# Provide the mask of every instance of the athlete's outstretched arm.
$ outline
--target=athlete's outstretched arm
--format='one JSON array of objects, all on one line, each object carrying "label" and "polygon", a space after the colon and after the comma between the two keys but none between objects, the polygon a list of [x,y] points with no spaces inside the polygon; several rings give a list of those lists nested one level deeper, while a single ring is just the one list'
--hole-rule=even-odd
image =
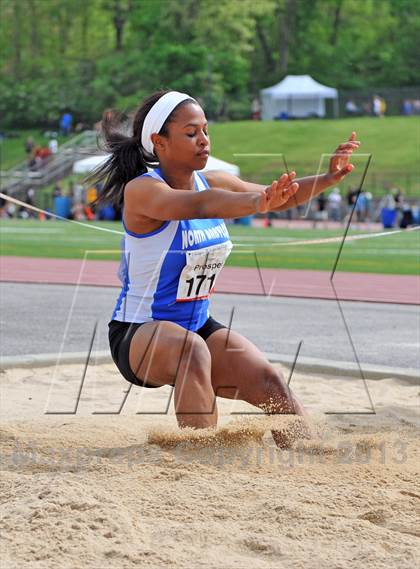
[{"label": "athlete's outstretched arm", "polygon": [[130,211],[130,215],[135,218],[146,217],[150,219],[164,221],[173,220],[209,218],[226,218],[239,217],[260,212],[264,213],[284,204],[295,194],[299,186],[294,180],[294,176],[285,174],[267,187],[245,193],[235,193],[224,189],[216,188],[206,191],[197,192],[186,190],[170,188],[166,183],[147,177],[134,179],[126,185],[124,193],[125,211]]},{"label": "athlete's outstretched arm", "polygon": [[[330,160],[329,171],[323,174],[301,178],[295,180],[299,185],[298,191],[285,203],[271,210],[272,211],[279,211],[286,210],[306,202],[324,191],[324,190],[337,184],[347,175],[353,170],[354,166],[348,162],[352,152],[360,146],[360,142],[356,140],[356,133],[352,132],[348,140],[338,146]],[[219,171],[212,171],[204,173],[210,186],[222,187],[233,192],[250,192],[261,191],[265,186],[242,180],[237,177],[227,173]],[[291,172],[289,176],[295,175],[295,172]]]},{"label": "athlete's outstretched arm", "polygon": [[[311,176],[300,178],[296,178],[296,181],[299,185],[299,189],[288,201],[281,205],[270,210],[271,211],[280,211],[288,209],[304,203],[321,192],[337,183],[333,181],[328,174],[323,174],[316,176]],[[244,193],[253,193],[265,189],[265,186],[245,181],[228,173],[220,171],[205,172],[205,175],[210,187],[222,187],[233,192]],[[288,175],[293,177],[296,175],[294,171]]]}]

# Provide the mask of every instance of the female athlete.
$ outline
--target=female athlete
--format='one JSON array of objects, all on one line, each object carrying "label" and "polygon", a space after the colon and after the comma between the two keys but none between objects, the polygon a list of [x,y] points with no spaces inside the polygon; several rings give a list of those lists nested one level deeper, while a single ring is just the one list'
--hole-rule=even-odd
[{"label": "female athlete", "polygon": [[[106,147],[112,154],[105,165],[94,174],[95,179],[103,181],[103,188],[98,201],[123,205],[124,239],[120,275],[123,285],[109,327],[109,337],[112,356],[123,377],[135,385],[152,388],[168,385],[174,386],[174,404],[179,427],[214,428],[217,424],[216,396],[243,400],[271,414],[283,413],[301,415],[303,425],[308,426],[306,411],[288,387],[279,371],[270,364],[261,351],[243,336],[213,319],[209,312],[209,298],[218,275],[231,251],[232,245],[223,219],[287,209],[305,202],[330,186],[336,184],[353,169],[348,157],[359,145],[353,132],[347,142],[340,145],[330,161],[329,170],[326,174],[297,179],[295,172],[284,174],[268,187],[244,181],[232,175],[218,171],[199,173],[206,165],[210,150],[208,126],[203,109],[191,96],[174,91],[160,91],[146,99],[134,115],[131,135],[121,134],[121,124],[128,119],[114,112],[104,113],[102,128]],[[273,431],[274,440],[280,448],[289,443],[279,431]]]}]

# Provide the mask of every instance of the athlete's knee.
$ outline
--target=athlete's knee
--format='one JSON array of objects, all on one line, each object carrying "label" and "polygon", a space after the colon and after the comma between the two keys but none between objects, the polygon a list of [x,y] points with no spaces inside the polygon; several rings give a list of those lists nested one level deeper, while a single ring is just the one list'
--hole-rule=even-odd
[{"label": "athlete's knee", "polygon": [[281,398],[288,401],[291,397],[289,388],[283,374],[280,370],[275,369],[271,364],[266,365],[262,372],[264,389],[267,394],[275,400],[276,399]]}]

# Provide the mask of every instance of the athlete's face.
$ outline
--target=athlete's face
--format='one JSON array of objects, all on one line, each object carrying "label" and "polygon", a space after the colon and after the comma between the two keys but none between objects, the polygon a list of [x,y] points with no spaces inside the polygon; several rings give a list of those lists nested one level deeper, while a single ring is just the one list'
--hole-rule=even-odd
[{"label": "athlete's face", "polygon": [[193,170],[199,170],[205,167],[210,151],[210,141],[208,133],[208,124],[203,109],[197,104],[189,104],[181,107],[176,113],[172,122],[168,123],[168,136],[164,137],[159,135],[153,135],[156,136],[155,148],[161,161],[189,167]]}]

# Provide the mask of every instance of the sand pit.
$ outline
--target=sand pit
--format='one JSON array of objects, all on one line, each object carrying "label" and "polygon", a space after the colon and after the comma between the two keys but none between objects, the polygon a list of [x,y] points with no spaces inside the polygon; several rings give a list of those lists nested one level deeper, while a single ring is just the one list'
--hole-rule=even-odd
[{"label": "sand pit", "polygon": [[[129,389],[112,364],[89,367],[75,415],[67,413],[74,411],[84,366],[70,365],[56,369],[56,384],[51,388],[54,368],[8,370],[2,373],[1,411],[2,569],[147,568],[318,568],[413,568],[418,564],[420,491],[415,487],[418,478],[419,386],[388,378],[368,382],[377,415],[324,415],[324,411],[369,411],[369,404],[361,380],[294,375],[292,386],[312,414],[320,440],[297,443],[291,450],[279,451],[272,442],[269,428],[292,429],[294,418],[239,414],[255,410],[242,403],[219,399],[220,428],[215,432],[178,431],[167,387],[156,390]],[[64,413],[45,416],[45,410]]]}]

